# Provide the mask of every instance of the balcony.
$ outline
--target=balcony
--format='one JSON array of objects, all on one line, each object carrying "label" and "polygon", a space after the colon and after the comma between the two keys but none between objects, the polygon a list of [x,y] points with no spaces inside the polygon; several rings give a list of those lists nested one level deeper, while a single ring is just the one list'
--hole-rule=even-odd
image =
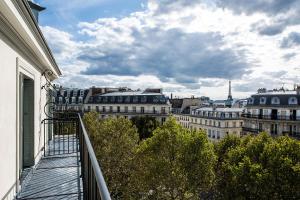
[{"label": "balcony", "polygon": [[[126,110],[128,111],[122,110],[118,111],[114,110],[104,110],[106,111],[101,110],[97,110],[95,111],[101,114],[113,114],[130,115],[165,115],[163,116],[168,115],[170,114],[165,111],[166,112],[153,111],[149,111],[133,110]],[[88,112],[92,110],[85,109],[85,112]]]},{"label": "balcony", "polygon": [[290,131],[283,131],[282,134],[285,135],[286,135],[293,138],[300,140],[300,132]]},{"label": "balcony", "polygon": [[243,132],[248,133],[254,133],[256,134],[263,131],[256,128],[244,127],[242,129]]},{"label": "balcony", "polygon": [[43,155],[39,163],[24,176],[21,187],[21,191],[17,194],[16,199],[80,199],[95,199],[111,200],[110,195],[90,141],[81,118],[79,114],[75,114],[53,119],[47,119],[43,121],[44,129],[50,133],[48,141],[44,140],[44,146]]},{"label": "balcony", "polygon": [[268,120],[274,120],[291,121],[300,121],[300,117],[299,116],[289,115],[291,116],[281,115],[262,115],[248,114],[244,114],[246,113],[242,114],[242,117],[245,118],[257,119]]}]

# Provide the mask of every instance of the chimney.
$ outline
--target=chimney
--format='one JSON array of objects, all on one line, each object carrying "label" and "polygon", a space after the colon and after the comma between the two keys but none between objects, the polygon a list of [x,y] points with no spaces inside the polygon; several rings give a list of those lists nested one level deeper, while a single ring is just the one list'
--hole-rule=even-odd
[{"label": "chimney", "polygon": [[296,90],[297,95],[300,95],[300,85],[297,85]]},{"label": "chimney", "polygon": [[28,1],[30,7],[35,18],[38,23],[39,21],[39,12],[40,12],[46,9],[45,7],[41,7],[40,5],[36,4],[31,1]]},{"label": "chimney", "polygon": [[171,92],[171,99],[173,99],[173,94]]}]

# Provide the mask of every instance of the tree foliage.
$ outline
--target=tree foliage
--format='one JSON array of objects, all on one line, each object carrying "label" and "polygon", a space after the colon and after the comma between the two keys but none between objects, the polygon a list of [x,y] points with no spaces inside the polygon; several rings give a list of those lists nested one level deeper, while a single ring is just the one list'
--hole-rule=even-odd
[{"label": "tree foliage", "polygon": [[159,126],[159,122],[157,121],[155,117],[147,116],[136,116],[132,118],[131,119],[132,123],[137,127],[140,139],[141,140],[146,139],[152,136],[153,131]]},{"label": "tree foliage", "polygon": [[255,137],[248,136],[241,139],[232,137],[226,138],[216,146],[216,152],[219,159],[216,169],[216,174],[217,178],[216,185],[216,193],[219,199],[300,199],[300,145],[299,141],[294,140],[286,136],[273,139],[268,133],[262,133]]},{"label": "tree foliage", "polygon": [[124,199],[128,193],[128,186],[129,184],[133,166],[133,160],[135,149],[137,146],[139,140],[137,131],[130,121],[124,118],[111,118],[104,120],[98,120],[98,116],[97,113],[91,113],[84,115],[84,121],[91,138],[96,155],[102,169],[110,191],[113,198],[116,199]]},{"label": "tree foliage", "polygon": [[[208,139],[205,132],[188,130],[177,124],[174,118],[170,118],[162,125],[153,130],[153,136],[140,141],[137,129],[130,120],[122,118],[112,118],[104,120],[98,120],[98,113],[89,113],[84,115],[84,121],[91,138],[97,157],[102,169],[113,199],[177,199],[287,199],[300,199],[300,142],[285,136],[274,138],[265,132],[255,136],[248,136],[240,138],[235,136],[227,136],[217,144],[212,144]],[[149,131],[149,126],[144,130]]]},{"label": "tree foliage", "polygon": [[212,185],[214,176],[213,169],[215,158],[213,152],[213,147],[211,143],[209,143],[205,133],[201,132],[193,131],[188,130],[177,124],[174,118],[168,120],[160,127],[155,130],[152,137],[144,141],[139,147],[137,151],[136,158],[137,167],[136,174],[136,184],[138,192],[132,192],[136,194],[135,199],[141,199],[147,197],[147,199],[197,199],[200,197],[200,193],[205,191]]}]

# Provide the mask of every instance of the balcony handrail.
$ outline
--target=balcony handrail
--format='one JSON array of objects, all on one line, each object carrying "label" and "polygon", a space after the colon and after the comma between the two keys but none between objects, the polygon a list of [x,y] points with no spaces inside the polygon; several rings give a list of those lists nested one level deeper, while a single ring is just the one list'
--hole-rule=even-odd
[{"label": "balcony handrail", "polygon": [[99,192],[102,200],[111,200],[110,194],[108,189],[103,175],[98,162],[93,148],[88,135],[81,117],[79,113],[78,116],[80,121],[80,125],[82,129],[82,132],[86,146],[90,159],[93,170],[95,174],[95,178],[98,185]]}]

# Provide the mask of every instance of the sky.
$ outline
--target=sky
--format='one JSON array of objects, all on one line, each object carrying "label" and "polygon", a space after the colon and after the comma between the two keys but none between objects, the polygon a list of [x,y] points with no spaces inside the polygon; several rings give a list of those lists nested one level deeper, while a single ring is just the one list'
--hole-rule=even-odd
[{"label": "sky", "polygon": [[214,99],[226,99],[228,94],[228,81],[232,80],[232,93],[234,98],[246,98],[256,92],[258,88],[265,88],[270,89],[283,87],[291,89],[300,82],[300,0],[160,0],[74,0],[70,1],[52,0],[34,0],[39,4],[48,8],[40,14],[40,26],[63,74],[63,76],[56,81],[62,85],[68,87],[88,88],[92,86],[105,87],[128,87],[134,89],[144,89],[149,87],[163,88],[164,93],[179,97],[198,96],[208,96]]}]

